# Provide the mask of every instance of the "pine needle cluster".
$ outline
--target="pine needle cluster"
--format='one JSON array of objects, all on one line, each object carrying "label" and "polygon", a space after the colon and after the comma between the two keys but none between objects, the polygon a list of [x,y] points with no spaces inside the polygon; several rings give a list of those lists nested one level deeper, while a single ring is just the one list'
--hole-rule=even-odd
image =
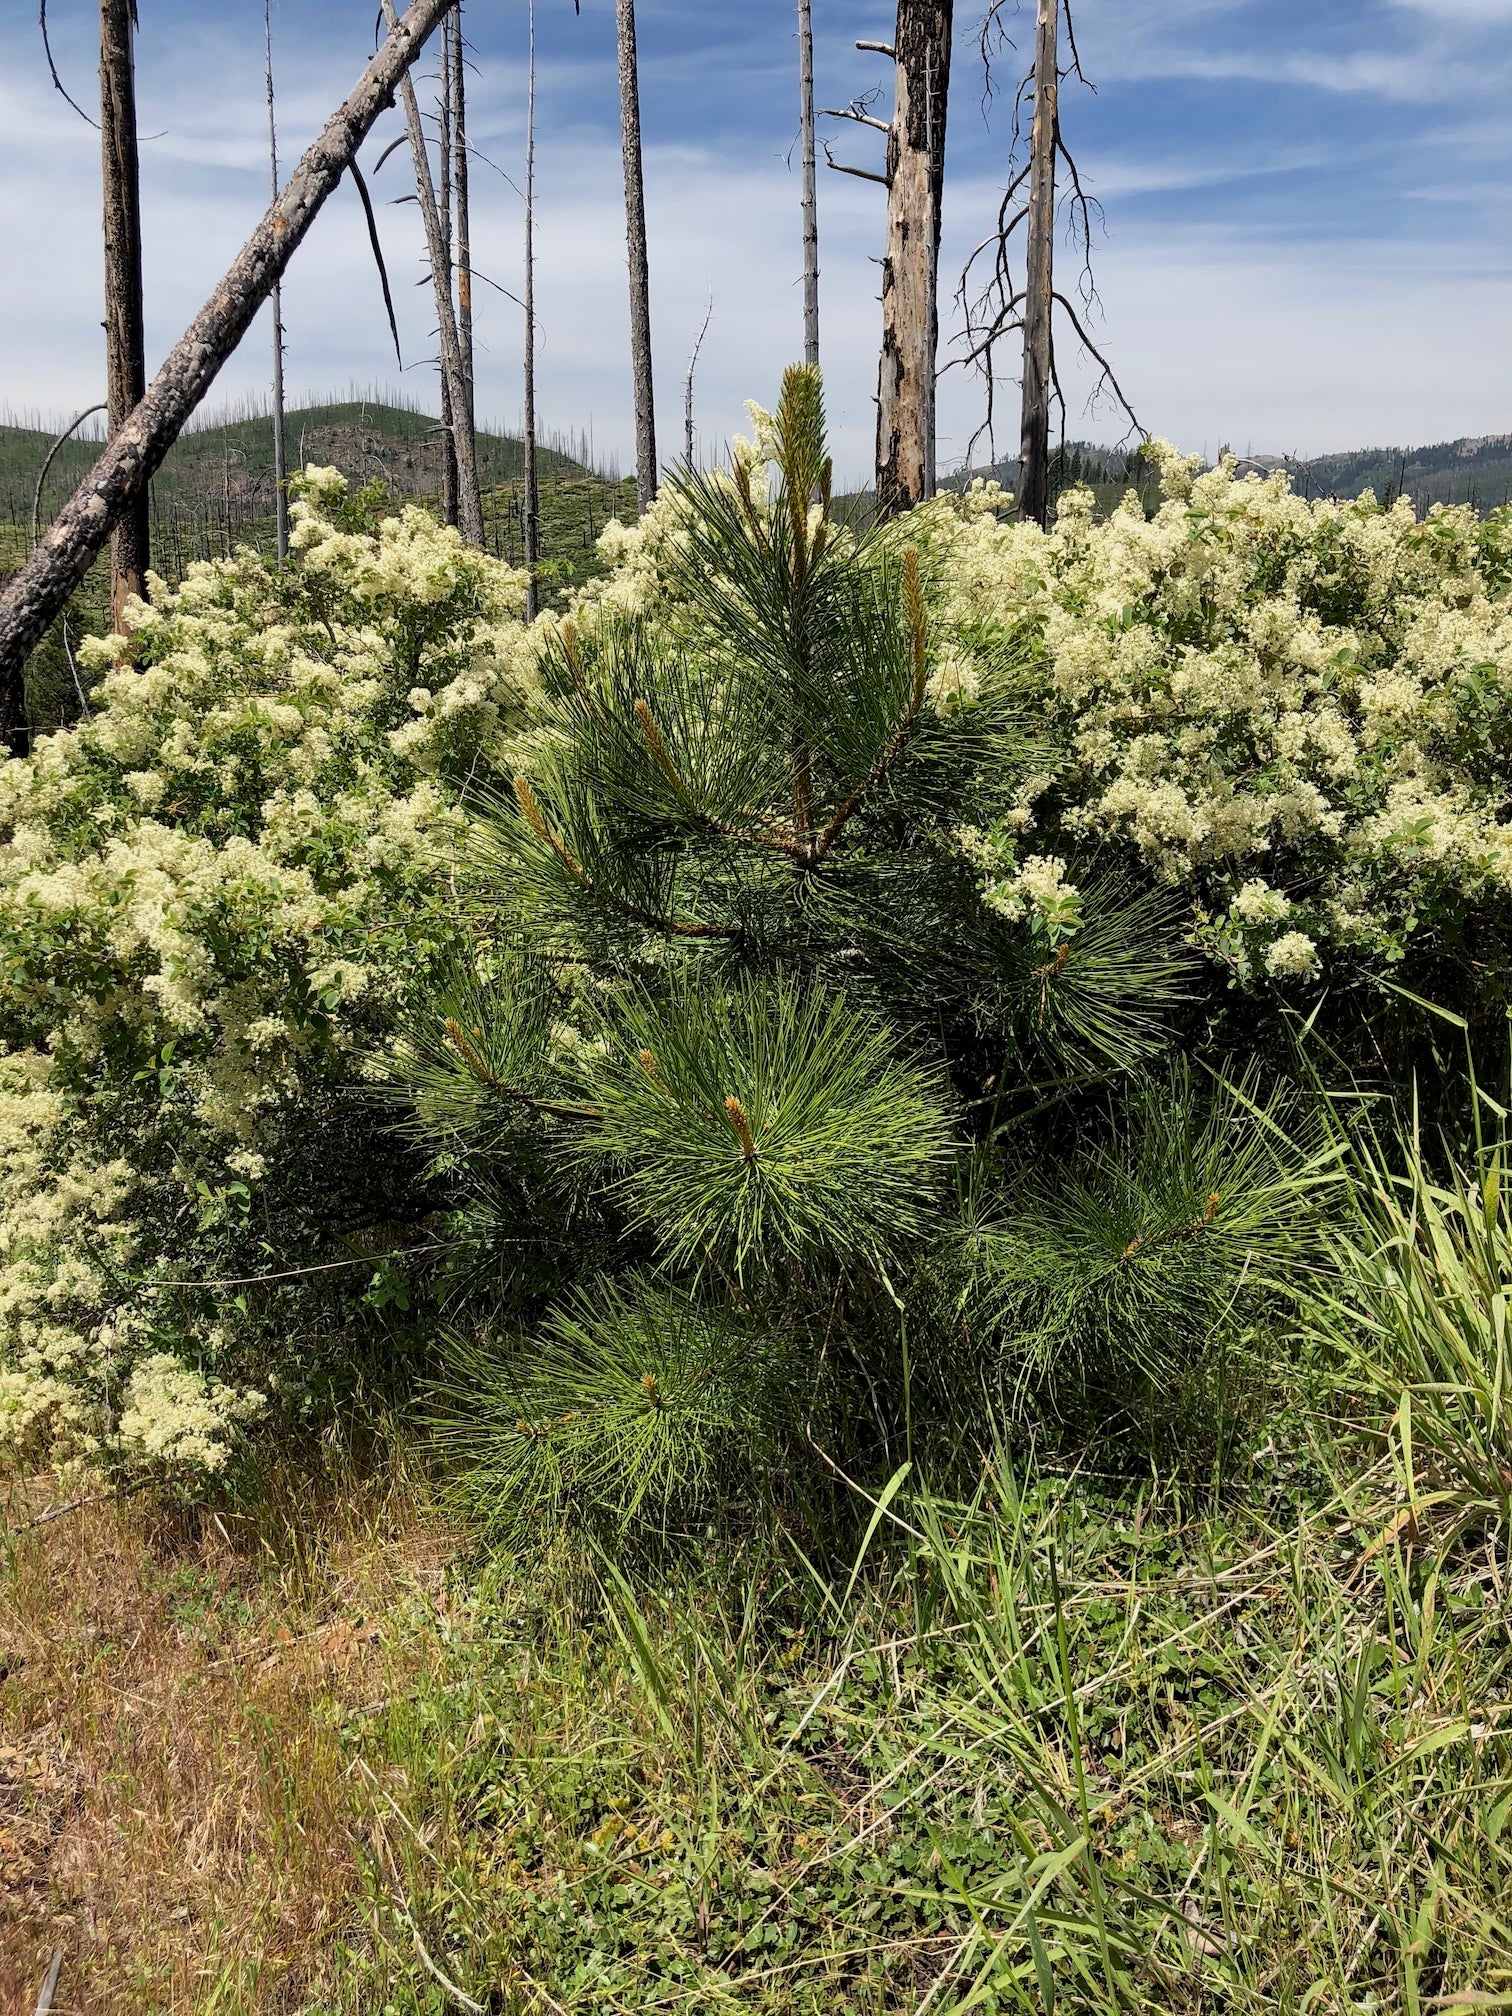
[{"label": "pine needle cluster", "polygon": [[938,652],[928,549],[904,521],[862,529],[836,520],[818,372],[787,372],[766,450],[676,483],[654,606],[555,626],[528,765],[490,782],[475,829],[476,958],[441,978],[392,1059],[408,1128],[429,1143],[457,1192],[462,1234],[487,1255],[528,1246],[541,1266],[484,1265],[458,1314],[448,1433],[469,1503],[496,1527],[519,1533],[556,1514],[685,1520],[745,1489],[767,1496],[828,1422],[863,1461],[911,1422],[909,1330],[935,1389],[987,1349],[1045,1384],[1096,1359],[1151,1377],[1165,1356],[1201,1353],[1265,1273],[1255,1260],[1296,1200],[1280,1125],[1252,1097],[1215,1103],[1165,1065],[1189,987],[1190,961],[1170,896],[1089,854],[1044,905],[994,898],[966,868],[961,836],[1006,823],[1042,756],[1023,696],[1034,684],[1005,642],[969,712],[930,699]]}]

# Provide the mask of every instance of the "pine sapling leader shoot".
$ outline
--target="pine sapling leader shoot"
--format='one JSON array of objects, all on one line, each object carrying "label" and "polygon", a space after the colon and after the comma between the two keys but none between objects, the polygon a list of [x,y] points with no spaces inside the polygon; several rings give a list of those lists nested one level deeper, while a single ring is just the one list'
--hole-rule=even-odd
[{"label": "pine sapling leader shoot", "polygon": [[366,67],[352,93],[332,116],[213,293],[37,549],[0,595],[0,716],[20,688],[26,657],[80,582],[117,523],[145,495],[152,476],[286,268],[301,241],[448,7],[450,0],[416,0]]}]

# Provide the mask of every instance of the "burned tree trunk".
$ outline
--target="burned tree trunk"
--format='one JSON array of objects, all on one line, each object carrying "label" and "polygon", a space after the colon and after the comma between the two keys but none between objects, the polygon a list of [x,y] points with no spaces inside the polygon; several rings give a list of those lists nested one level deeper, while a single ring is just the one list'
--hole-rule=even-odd
[{"label": "burned tree trunk", "polygon": [[811,0],[798,0],[798,24],[800,67],[800,121],[801,131],[805,361],[810,366],[819,364],[819,283],[815,121]]},{"label": "burned tree trunk", "polygon": [[81,580],[117,523],[142,497],[170,447],[281,276],[331,191],[335,188],[451,0],[416,0],[370,62],[349,97],[332,116],[194,321],[169,355],[151,386],[53,524],[47,536],[0,595],[0,718],[14,736],[15,700],[28,654]]},{"label": "burned tree trunk", "polygon": [[524,206],[524,456],[522,514],[524,562],[527,574],[526,618],[532,622],[539,613],[539,570],[540,556],[536,410],[534,200],[536,54],[535,49],[535,0],[528,0],[528,67]]},{"label": "burned tree trunk", "polygon": [[[141,230],[133,39],[136,17],[135,0],[101,0],[101,120],[104,230],[107,429],[113,438],[146,390]],[[127,598],[147,595],[146,576],[150,561],[149,500],[144,490],[115,525],[111,542],[111,621],[118,629]]]},{"label": "burned tree trunk", "polygon": [[452,22],[455,242],[456,284],[459,348],[467,409],[460,423],[467,429],[472,460],[476,466],[476,406],[470,250],[470,181],[466,113],[465,67],[461,0],[456,0]]},{"label": "burned tree trunk", "polygon": [[896,96],[887,149],[888,219],[882,271],[883,340],[879,374],[876,485],[879,509],[889,513],[904,511],[935,492],[935,391],[938,332],[937,282],[954,0],[899,0],[895,42]]},{"label": "burned tree trunk", "polygon": [[[272,290],[273,352],[272,399],[276,548],[279,561],[287,557],[289,532],[284,384],[284,336],[281,307],[281,285],[276,282]],[[271,197],[276,202],[279,189],[275,96],[272,61],[271,24],[271,0],[265,0],[265,66],[269,137]]]},{"label": "burned tree trunk", "polygon": [[616,0],[626,221],[626,239],[630,286],[631,353],[635,415],[637,504],[643,513],[655,499],[658,486],[649,295],[649,266],[645,214],[638,78],[638,58],[634,0]]},{"label": "burned tree trunk", "polygon": [[1050,413],[1053,365],[1052,333],[1055,182],[1058,135],[1058,33],[1060,0],[1038,0],[1028,209],[1025,296],[1023,304],[1023,355],[1019,503],[1021,516],[1045,527],[1049,516]]},{"label": "burned tree trunk", "polygon": [[[452,34],[455,15],[450,12],[443,22],[438,115],[439,209],[444,256],[444,284],[450,299],[453,290],[452,173]],[[443,361],[440,377],[441,437],[441,504],[443,521],[450,526],[457,526],[459,493],[455,433],[457,418],[453,401],[453,387]],[[460,326],[457,341],[460,354]]]},{"label": "burned tree trunk", "polygon": [[[1050,441],[1051,406],[1058,408],[1063,432],[1066,408],[1057,368],[1056,315],[1068,320],[1081,349],[1099,370],[1089,405],[1105,393],[1115,401],[1136,433],[1145,433],[1108,360],[1091,336],[1086,317],[1097,301],[1091,261],[1095,199],[1088,194],[1059,124],[1059,83],[1070,76],[1092,89],[1081,68],[1071,0],[1037,0],[1035,57],[1016,87],[1008,180],[1000,199],[995,226],[967,258],[956,294],[965,312],[964,352],[953,361],[980,374],[985,394],[985,416],[967,447],[968,464],[982,436],[995,443],[997,347],[1016,333],[1022,345],[1019,503],[1022,517],[1047,526],[1052,507]],[[1056,288],[1054,269],[1058,161],[1064,165],[1068,235],[1079,256],[1079,304]],[[1002,23],[1012,0],[990,0],[978,37],[989,93],[995,48],[1010,43]],[[1025,268],[1022,286],[1013,266],[1013,240],[1021,225],[1025,232]],[[1028,159],[1021,158],[1024,107],[1031,111]],[[1060,69],[1060,25],[1063,16],[1069,62]],[[982,259],[988,261],[985,285],[974,277]]]},{"label": "burned tree trunk", "polygon": [[[443,380],[451,403],[451,437],[456,451],[458,487],[458,523],[466,543],[481,548],[484,542],[481,496],[474,446],[469,430],[457,422],[467,411],[459,336],[450,280],[450,255],[433,184],[422,119],[413,83],[406,68],[399,82],[412,153],[417,195],[423,220],[434,285]],[[394,0],[383,0],[383,9],[392,34],[395,26]],[[444,17],[454,0],[439,0],[434,14]]]}]

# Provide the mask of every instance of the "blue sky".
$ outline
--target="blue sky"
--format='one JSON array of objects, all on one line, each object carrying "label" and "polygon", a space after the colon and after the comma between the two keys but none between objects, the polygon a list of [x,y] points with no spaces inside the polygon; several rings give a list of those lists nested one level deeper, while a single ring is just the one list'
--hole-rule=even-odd
[{"label": "blue sky", "polygon": [[[1235,446],[1294,452],[1512,430],[1512,0],[1079,0],[1079,41],[1096,94],[1068,86],[1063,126],[1104,209],[1098,333],[1146,425],[1196,450]],[[714,313],[698,376],[697,427],[710,449],[741,425],[744,397],[769,397],[781,366],[801,349],[794,11],[788,0],[639,0],[659,413],[665,451],[679,447],[684,362],[712,288]],[[542,416],[628,458],[630,437],[612,0],[538,0]],[[204,298],[266,202],[259,0],[141,0],[140,87],[146,219],[151,369]],[[100,397],[98,139],[49,89],[30,0],[0,0],[0,402],[63,415]],[[290,386],[301,392],[396,382],[426,400],[432,375],[419,366],[397,377],[354,195],[340,191],[296,259],[287,290]],[[848,177],[821,176],[824,355],[839,456],[847,475],[869,464],[882,191]],[[283,148],[289,162],[357,76],[372,40],[373,0],[273,0]],[[1006,100],[985,105],[975,31],[983,0],[961,0],[947,177],[946,281],[992,215],[1008,141]],[[525,0],[468,0],[474,142],[516,176],[522,147]],[[815,0],[820,104],[841,104],[886,80],[887,64],[851,45],[891,32],[888,0]],[[519,414],[519,309],[486,286],[479,290],[480,411],[507,424]],[[504,287],[518,290],[520,202],[503,178],[479,162],[474,172],[476,264]],[[433,347],[412,205],[380,210],[409,362]],[[59,67],[86,106],[95,94],[92,0],[49,0]],[[960,452],[980,417],[980,391],[953,371],[942,388],[943,455]],[[1083,409],[1091,381],[1066,348],[1072,432],[1113,439],[1113,414]],[[267,372],[261,324],[223,375],[226,396],[261,389]],[[833,139],[837,157],[869,163],[875,139],[843,129]],[[383,169],[375,194],[402,194],[403,155]],[[1017,59],[1005,51],[999,81],[1011,85]],[[398,128],[390,114],[367,158]]]}]

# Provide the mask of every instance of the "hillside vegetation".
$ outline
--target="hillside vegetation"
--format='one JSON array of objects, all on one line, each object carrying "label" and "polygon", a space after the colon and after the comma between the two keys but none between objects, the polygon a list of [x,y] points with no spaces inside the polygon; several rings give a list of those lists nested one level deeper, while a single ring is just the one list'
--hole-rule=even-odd
[{"label": "hillside vegetation", "polygon": [[0,766],[0,1843],[0,2011],[30,2016],[54,1950],[69,2002],[105,2016],[704,2016],[1418,2016],[1512,2000],[1512,1353],[1512,1084],[1512,514],[1321,500],[1151,444],[1158,496],[1103,513],[1082,484],[1043,529],[982,483],[881,524],[836,509],[818,372],[795,367],[726,468],[682,477],[601,545],[602,573],[527,625],[520,571],[326,467],[295,478],[287,565],[243,545],[76,650],[91,716]]},{"label": "hillside vegetation", "polygon": [[[1337,452],[1308,459],[1266,453],[1243,457],[1242,468],[1286,472],[1299,496],[1354,500],[1369,492],[1388,505],[1400,496],[1408,499],[1420,517],[1436,505],[1466,505],[1482,516],[1512,503],[1512,434],[1460,438],[1418,448],[1382,447]],[[1125,489],[1132,487],[1151,502],[1156,490],[1147,468],[1141,468],[1137,454],[1084,442],[1068,442],[1052,463],[1053,490],[1084,482],[1093,487],[1101,509],[1112,509]],[[988,473],[1009,490],[1018,478],[1018,461],[1010,456],[993,465]]]},{"label": "hillside vegetation", "polygon": [[[226,557],[241,544],[269,554],[274,550],[272,426],[266,414],[209,421],[178,437],[152,487],[153,567],[173,586],[193,562]],[[423,501],[435,506],[442,480],[436,420],[424,413],[380,400],[353,400],[294,408],[286,417],[289,467],[333,466],[355,485],[378,484],[394,502]],[[597,473],[561,448],[543,447],[539,470],[542,581],[546,600],[580,585],[599,569],[596,541],[609,519],[635,516],[635,482]],[[79,641],[107,626],[109,572],[102,556],[28,664],[29,717],[41,729],[77,720],[87,684],[78,678],[73,652]],[[56,436],[36,427],[0,423],[0,580],[17,565],[28,549],[38,479]],[[514,566],[523,563],[523,446],[515,437],[481,431],[478,446],[487,550]],[[101,452],[99,438],[73,438],[60,447],[47,474],[40,519],[43,528]]]}]

